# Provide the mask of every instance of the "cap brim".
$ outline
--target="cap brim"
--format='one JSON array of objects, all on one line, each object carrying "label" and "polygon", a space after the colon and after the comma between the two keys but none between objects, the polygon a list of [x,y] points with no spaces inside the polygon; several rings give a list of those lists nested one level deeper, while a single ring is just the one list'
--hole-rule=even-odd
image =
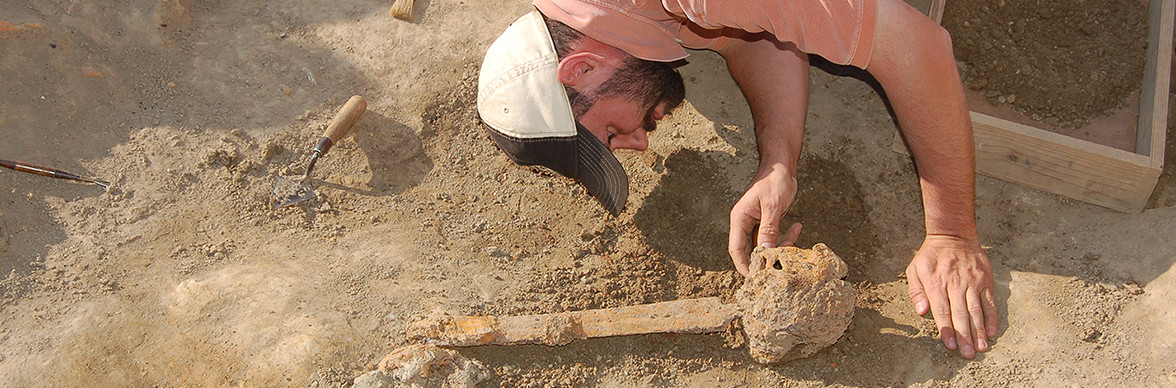
[{"label": "cap brim", "polygon": [[606,146],[581,124],[577,122],[576,154],[578,166],[576,180],[583,184],[589,193],[594,197],[614,216],[619,215],[627,202],[628,190],[628,177],[619,161]]}]

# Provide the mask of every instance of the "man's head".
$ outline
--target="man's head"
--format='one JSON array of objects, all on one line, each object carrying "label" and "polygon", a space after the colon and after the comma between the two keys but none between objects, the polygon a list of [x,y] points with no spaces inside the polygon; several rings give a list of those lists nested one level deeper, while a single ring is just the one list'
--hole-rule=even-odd
[{"label": "man's head", "polygon": [[656,121],[680,104],[684,97],[684,86],[680,75],[667,63],[641,60],[623,51],[586,36],[559,22],[545,19],[536,11],[517,20],[488,50],[479,79],[478,109],[483,120],[490,128],[491,138],[516,162],[527,165],[543,165],[579,181],[614,215],[619,214],[627,200],[627,176],[611,151],[620,148],[644,150],[648,144],[645,133],[656,128]]}]

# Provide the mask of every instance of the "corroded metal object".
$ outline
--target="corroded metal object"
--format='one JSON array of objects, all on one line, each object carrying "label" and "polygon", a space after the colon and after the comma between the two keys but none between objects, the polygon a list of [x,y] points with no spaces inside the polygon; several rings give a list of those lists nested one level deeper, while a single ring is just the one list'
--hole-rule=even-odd
[{"label": "corroded metal object", "polygon": [[842,279],[847,273],[847,265],[824,244],[817,244],[811,250],[793,247],[757,248],[751,255],[750,274],[736,295],[737,303],[724,305],[717,297],[682,300],[617,308],[519,316],[453,316],[441,312],[413,320],[406,330],[410,340],[448,347],[521,344],[564,345],[576,339],[652,333],[706,333],[724,331],[736,319],[741,317],[751,356],[759,363],[774,364],[808,356],[836,342],[846,330],[853,317],[855,295],[853,287]]}]

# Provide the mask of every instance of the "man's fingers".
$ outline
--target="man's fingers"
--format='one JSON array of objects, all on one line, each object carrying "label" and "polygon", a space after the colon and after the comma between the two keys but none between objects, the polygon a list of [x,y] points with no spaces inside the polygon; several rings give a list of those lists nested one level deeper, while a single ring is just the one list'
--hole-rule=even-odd
[{"label": "man's fingers", "polygon": [[756,241],[757,246],[775,247],[778,241],[780,235],[779,224],[779,216],[772,217],[765,212],[764,217],[760,219]]},{"label": "man's fingers", "polygon": [[914,307],[917,314],[921,316],[925,316],[929,309],[929,303],[924,288],[918,275],[913,266],[912,266],[907,269],[908,289],[908,295]]},{"label": "man's fingers", "polygon": [[995,297],[992,289],[988,288],[981,293],[980,298],[985,317],[987,338],[992,338],[996,336],[998,331],[998,320],[997,309],[995,301]]},{"label": "man's fingers", "polygon": [[979,295],[975,290],[969,289],[966,293],[966,297],[970,322],[975,345],[975,351],[984,352],[988,351],[988,346],[987,342],[984,318],[984,310],[981,303]]},{"label": "man's fingers", "polygon": [[923,293],[933,318],[938,328],[940,328],[940,336],[945,346],[952,350],[956,350],[958,340],[952,320],[951,304],[949,301],[945,287],[934,283],[924,284]]},{"label": "man's fingers", "polygon": [[[744,276],[748,276],[749,268],[749,252],[747,249],[747,244],[744,240],[740,247],[733,244],[729,245],[729,254],[731,257],[737,271]],[[745,238],[741,239],[745,240]]]},{"label": "man's fingers", "polygon": [[748,248],[748,238],[754,225],[756,220],[739,211],[738,212],[738,203],[736,207],[732,212],[730,217],[731,221],[729,233],[729,240],[728,251],[738,272],[744,276],[748,276],[748,263],[750,251]]},{"label": "man's fingers", "polygon": [[969,314],[969,310],[966,298],[963,292],[949,290],[949,307],[951,324],[954,329],[957,343],[960,354],[965,358],[969,359],[974,357],[975,351],[974,343],[972,335],[972,324]]},{"label": "man's fingers", "polygon": [[941,340],[948,349],[953,350],[957,350],[957,335],[951,320],[950,306],[945,301],[940,304],[931,302],[931,313],[934,321],[939,329],[939,333]]},{"label": "man's fingers", "polygon": [[952,350],[957,350],[957,334],[953,327],[952,317],[946,291],[942,286],[930,289],[926,288],[916,267],[912,266],[907,269],[908,283],[908,293],[918,315],[924,316],[930,311],[939,331],[939,335],[945,346]]}]

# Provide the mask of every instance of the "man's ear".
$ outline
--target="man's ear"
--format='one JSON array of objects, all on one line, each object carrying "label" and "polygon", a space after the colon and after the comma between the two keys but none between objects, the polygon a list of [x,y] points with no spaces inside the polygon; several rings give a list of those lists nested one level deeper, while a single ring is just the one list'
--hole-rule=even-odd
[{"label": "man's ear", "polygon": [[560,61],[557,67],[557,74],[560,82],[577,90],[581,90],[595,88],[591,85],[598,84],[599,70],[603,70],[605,63],[605,57],[599,54],[591,52],[578,52],[567,56]]}]

